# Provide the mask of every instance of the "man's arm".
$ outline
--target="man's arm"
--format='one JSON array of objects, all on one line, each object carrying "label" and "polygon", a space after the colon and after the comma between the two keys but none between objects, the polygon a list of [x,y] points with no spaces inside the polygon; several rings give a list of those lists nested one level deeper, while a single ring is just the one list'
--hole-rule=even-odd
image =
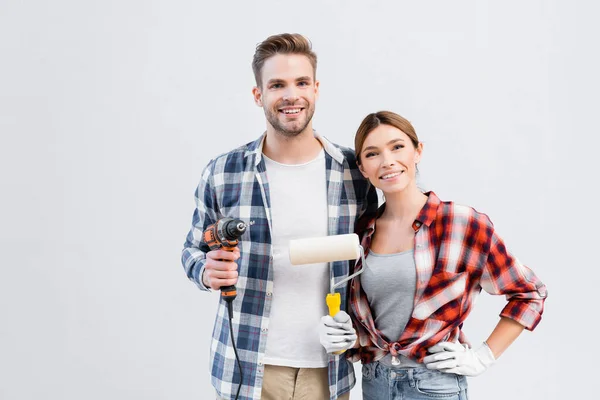
[{"label": "man's arm", "polygon": [[194,212],[192,226],[186,240],[182,254],[182,263],[189,279],[193,281],[202,291],[216,290],[223,286],[236,285],[238,276],[236,260],[241,256],[237,246],[232,252],[220,250],[209,251],[202,243],[203,233],[208,226],[216,222],[219,217],[219,210],[213,178],[214,163],[211,161],[203,172],[195,195],[196,207]]},{"label": "man's arm", "polygon": [[379,207],[379,201],[376,189],[369,181],[368,183],[367,193],[366,197],[364,210],[363,215],[367,216],[371,216],[375,215]]},{"label": "man's arm", "polygon": [[195,199],[196,207],[193,214],[192,226],[187,236],[181,258],[182,264],[188,278],[194,282],[201,290],[208,291],[209,289],[203,282],[202,277],[206,261],[206,252],[201,250],[202,236],[205,229],[211,224],[215,223],[218,219],[218,208],[212,174],[214,166],[212,159],[202,172],[201,178],[195,193]]}]

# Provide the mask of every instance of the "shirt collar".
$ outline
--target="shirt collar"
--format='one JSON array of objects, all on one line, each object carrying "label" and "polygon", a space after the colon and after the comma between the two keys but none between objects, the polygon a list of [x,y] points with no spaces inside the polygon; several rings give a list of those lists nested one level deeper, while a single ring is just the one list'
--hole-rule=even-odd
[{"label": "shirt collar", "polygon": [[435,219],[441,201],[437,195],[432,191],[425,193],[428,197],[427,201],[421,210],[416,218],[413,229],[417,223],[418,225],[416,230],[422,225],[430,226]]},{"label": "shirt collar", "polygon": [[[324,137],[319,134],[314,130],[313,131],[314,137],[321,142],[325,152],[328,154],[336,161],[340,164],[343,164],[344,160],[344,156],[342,152],[335,146]],[[262,159],[262,152],[263,148],[264,140],[266,136],[266,131],[262,136],[255,141],[250,143],[247,147],[245,154],[245,158],[246,157],[254,156],[254,165],[257,166],[259,165]]]},{"label": "shirt collar", "polygon": [[[413,229],[417,232],[422,225],[429,227],[435,219],[439,205],[441,204],[441,201],[437,195],[432,191],[424,193],[428,198],[424,206],[420,211],[412,225]],[[376,220],[382,215],[385,209],[385,202],[379,208],[374,216],[368,222],[366,228],[366,236],[370,237],[374,233]]]}]

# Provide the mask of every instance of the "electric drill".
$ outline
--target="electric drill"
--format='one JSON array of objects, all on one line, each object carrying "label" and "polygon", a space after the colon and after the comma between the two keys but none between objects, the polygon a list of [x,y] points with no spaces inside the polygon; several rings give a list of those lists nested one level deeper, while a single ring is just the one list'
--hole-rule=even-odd
[{"label": "electric drill", "polygon": [[[246,225],[242,220],[225,217],[207,227],[203,234],[203,242],[209,250],[215,250],[221,248],[226,251],[233,251],[239,242],[239,238],[246,230]],[[225,286],[220,288],[221,292],[221,297],[225,300],[229,302],[236,298],[237,292],[235,285]]]},{"label": "electric drill", "polygon": [[[205,252],[218,249],[222,249],[226,251],[233,251],[239,242],[239,238],[246,230],[247,226],[242,220],[225,217],[207,227],[203,234],[201,248]],[[241,362],[237,350],[234,338],[233,323],[232,325],[233,315],[233,310],[232,301],[237,297],[237,288],[233,285],[221,287],[221,298],[226,301],[227,305],[229,319],[230,337],[240,373],[240,380],[235,398],[237,400],[238,398],[244,377]]]}]

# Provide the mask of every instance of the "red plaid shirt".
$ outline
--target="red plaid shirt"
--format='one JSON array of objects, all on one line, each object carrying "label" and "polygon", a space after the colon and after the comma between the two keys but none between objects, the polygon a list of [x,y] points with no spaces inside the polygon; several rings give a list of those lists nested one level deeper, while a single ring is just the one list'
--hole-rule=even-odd
[{"label": "red plaid shirt", "polygon": [[[501,238],[497,235],[489,218],[471,208],[450,202],[442,202],[433,192],[429,192],[427,201],[414,222],[415,238],[414,258],[416,265],[417,278],[414,305],[410,319],[399,338],[385,338],[375,325],[367,297],[361,287],[360,275],[352,280],[349,295],[350,313],[358,335],[357,347],[348,351],[347,356],[354,362],[360,360],[364,363],[375,361],[390,353],[394,356],[400,354],[420,362],[427,353],[427,348],[441,341],[456,341],[467,343],[461,328],[482,288],[490,294],[505,295],[508,302],[499,316],[515,320],[529,330],[533,330],[540,321],[546,296],[546,287],[531,270],[522,264],[508,252]],[[366,255],[369,251],[376,219],[384,211],[385,203],[379,210],[376,217],[367,217],[357,223],[357,230]],[[354,268],[354,272],[361,268],[360,260]],[[388,339],[398,339],[391,343]]]}]

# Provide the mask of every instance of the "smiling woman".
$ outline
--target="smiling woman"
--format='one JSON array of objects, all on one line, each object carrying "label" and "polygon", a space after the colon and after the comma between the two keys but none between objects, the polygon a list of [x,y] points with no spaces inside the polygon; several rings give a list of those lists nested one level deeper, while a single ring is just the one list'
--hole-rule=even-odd
[{"label": "smiling woman", "polygon": [[384,187],[387,194],[404,190],[407,186],[416,185],[416,166],[420,160],[423,146],[419,141],[410,122],[395,114],[383,111],[376,117],[367,117],[360,126],[355,141],[356,149],[362,149],[357,154],[357,159],[360,163],[360,169],[364,176],[383,191]]},{"label": "smiling woman", "polygon": [[[416,171],[423,154],[423,148],[411,123],[397,114],[387,111],[369,114],[362,122],[355,137],[355,152],[360,171],[373,185],[383,191],[386,200],[375,215],[365,215],[357,222],[357,230],[366,256],[363,274],[352,281],[350,293],[350,313],[358,335],[357,347],[348,351],[348,357],[353,361],[361,360],[363,364],[363,395],[365,399],[389,399],[402,392],[403,399],[414,400],[430,396],[458,400],[467,400],[467,376],[475,376],[484,372],[525,329],[533,330],[540,321],[546,296],[546,287],[533,272],[509,253],[488,217],[470,207],[440,200],[434,192],[422,193],[416,185]],[[500,314],[500,320],[487,340],[471,349],[461,328],[482,288],[490,294],[507,296],[507,304]],[[363,267],[360,259],[354,267],[354,273]],[[387,376],[397,377],[390,386]]]}]

